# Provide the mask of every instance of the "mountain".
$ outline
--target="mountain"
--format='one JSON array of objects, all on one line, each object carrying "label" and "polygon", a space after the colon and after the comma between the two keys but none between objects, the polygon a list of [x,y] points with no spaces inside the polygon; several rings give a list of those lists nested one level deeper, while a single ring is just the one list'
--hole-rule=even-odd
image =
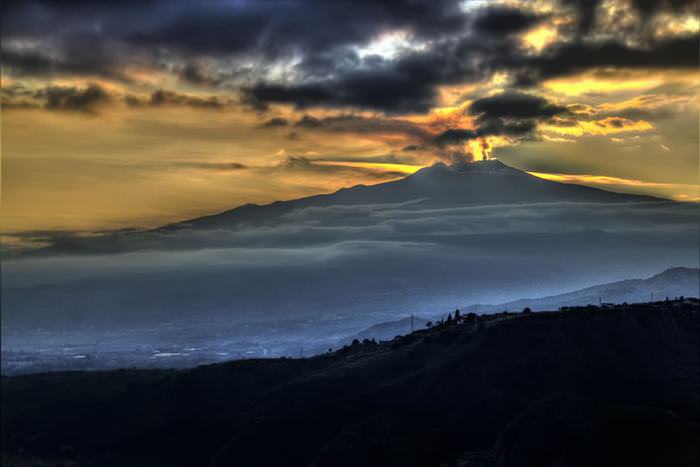
[{"label": "mountain", "polygon": [[[521,299],[499,304],[474,304],[461,307],[462,313],[496,313],[504,311],[518,312],[526,308],[536,311],[555,310],[566,307],[597,305],[601,302],[618,304],[625,303],[643,303],[653,298],[659,301],[681,297],[700,298],[700,269],[694,268],[677,267],[668,269],[647,279],[630,279],[603,284],[561,294],[546,297]],[[396,336],[409,334],[412,330],[410,316],[401,319],[378,323],[348,337],[342,342],[350,342],[354,339],[362,340],[366,339],[389,340]],[[413,329],[422,329],[430,320],[415,316]],[[448,312],[444,310],[433,319],[443,319]]]},{"label": "mountain", "polygon": [[[102,254],[157,249],[172,250],[214,248],[232,245],[231,239],[220,233],[226,232],[293,225],[300,214],[320,210],[319,216],[329,210],[366,209],[360,217],[377,208],[394,208],[414,212],[438,209],[499,206],[492,209],[539,204],[573,203],[583,205],[590,203],[615,206],[624,203],[665,205],[671,209],[681,203],[649,196],[612,192],[596,188],[541,179],[496,160],[487,160],[451,165],[437,163],[398,180],[371,185],[360,185],[341,189],[335,192],[261,205],[247,204],[220,213],[187,220],[148,230],[127,230],[110,232],[94,236],[61,234],[49,239],[50,245],[21,253],[28,256],[59,254]],[[307,223],[325,224],[324,217],[316,218],[312,216],[305,219]],[[203,232],[221,232],[216,236],[204,236]],[[233,242],[233,246],[239,246],[240,242]]]},{"label": "mountain", "polygon": [[624,194],[543,180],[493,160],[455,166],[438,164],[394,182],[348,188],[334,193],[260,206],[248,205],[217,215],[147,231],[114,233],[98,236],[60,236],[51,247],[4,260],[1,303],[3,350],[20,351],[13,368],[55,357],[62,361],[83,356],[102,356],[93,362],[114,367],[113,351],[130,366],[172,365],[168,359],[152,359],[153,354],[187,354],[187,362],[218,361],[224,357],[297,355],[318,345],[335,348],[342,339],[377,323],[412,315],[427,317],[437,310],[449,311],[468,303],[505,303],[526,296],[549,296],[599,283],[644,276],[675,266],[692,266],[697,257],[698,205]]},{"label": "mountain", "polygon": [[567,293],[539,298],[527,299],[522,299],[496,305],[471,305],[463,308],[467,311],[492,312],[507,310],[518,311],[528,307],[533,310],[550,310],[570,306],[583,306],[600,302],[615,303],[638,303],[647,301],[651,299],[658,300],[671,299],[682,296],[691,297],[700,297],[700,270],[696,268],[677,267],[666,270],[647,279],[631,279],[598,285]]},{"label": "mountain", "polygon": [[304,466],[323,467],[378,466],[427,467],[432,466],[519,467],[554,465],[572,467],[633,465],[637,467],[688,467],[697,465],[700,428],[697,407],[699,381],[700,312],[697,299],[623,306],[614,309],[584,308],[560,312],[500,314],[422,330],[383,344],[359,343],[315,358],[235,361],[183,371],[134,371],[41,374],[2,378],[1,444],[3,465],[158,466]]},{"label": "mountain", "polygon": [[165,229],[180,228],[228,228],[243,224],[267,224],[277,222],[279,217],[294,210],[313,207],[402,203],[413,202],[411,208],[440,207],[557,202],[587,202],[606,203],[664,201],[655,197],[611,192],[595,188],[546,180],[534,176],[496,160],[487,160],[448,166],[443,163],[437,163],[399,180],[372,185],[359,185],[329,194],[318,195],[287,201],[279,201],[264,205],[248,204],[222,213],[198,218],[165,227]]}]

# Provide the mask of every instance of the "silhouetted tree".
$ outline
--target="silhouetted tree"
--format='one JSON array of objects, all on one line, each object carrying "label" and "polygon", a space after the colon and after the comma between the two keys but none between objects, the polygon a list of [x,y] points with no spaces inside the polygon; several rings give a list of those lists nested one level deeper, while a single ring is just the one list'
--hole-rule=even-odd
[{"label": "silhouetted tree", "polygon": [[428,321],[426,324],[427,329],[428,328],[431,328],[433,325],[432,321]]},{"label": "silhouetted tree", "polygon": [[527,314],[531,313],[531,309],[529,307],[525,307],[523,310],[523,314]]},{"label": "silhouetted tree", "polygon": [[456,322],[460,322],[462,318],[461,315],[461,313],[459,309],[456,309],[455,314],[455,320]]}]

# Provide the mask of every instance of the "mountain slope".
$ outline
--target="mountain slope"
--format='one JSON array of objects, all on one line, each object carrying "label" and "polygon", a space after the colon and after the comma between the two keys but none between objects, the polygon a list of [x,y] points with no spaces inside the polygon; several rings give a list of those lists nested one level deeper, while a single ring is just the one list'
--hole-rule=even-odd
[{"label": "mountain slope", "polygon": [[497,160],[489,160],[450,166],[438,163],[399,180],[373,185],[360,185],[340,190],[336,192],[287,201],[279,201],[265,205],[248,204],[222,213],[198,218],[172,225],[165,228],[187,227],[192,228],[223,228],[243,224],[271,223],[284,214],[296,209],[337,205],[356,205],[418,202],[415,206],[434,206],[443,207],[477,205],[517,204],[547,202],[637,202],[664,201],[655,197],[611,192],[595,188],[540,179],[525,172],[508,166]]},{"label": "mountain slope", "polygon": [[619,307],[613,310],[585,309],[566,312],[490,316],[456,325],[423,330],[385,344],[357,345],[311,359],[248,360],[197,368],[191,371],[72,373],[4,378],[2,382],[2,462],[42,459],[69,465],[78,458],[81,466],[280,466],[404,466],[469,465],[487,467],[559,465],[573,467],[634,465],[638,467],[697,465],[698,413],[697,408],[700,320],[697,301]]},{"label": "mountain slope", "polygon": [[613,303],[635,303],[644,302],[652,299],[661,300],[683,296],[692,297],[700,297],[700,270],[696,268],[677,267],[666,270],[647,279],[630,279],[594,286],[571,292],[552,296],[530,299],[521,299],[497,305],[472,305],[464,308],[468,311],[490,312],[506,310],[519,311],[526,307],[536,310],[550,310],[568,306],[582,306],[599,303],[599,301]]},{"label": "mountain slope", "polygon": [[[635,203],[641,206],[652,202],[671,210],[683,204],[655,197],[612,192],[580,185],[563,183],[542,179],[494,160],[487,160],[449,166],[438,163],[398,180],[371,185],[359,185],[329,193],[262,205],[246,204],[224,212],[183,221],[148,230],[126,230],[91,236],[61,234],[49,239],[50,245],[36,249],[15,252],[14,255],[30,255],[112,253],[153,249],[193,249],[218,247],[227,240],[217,237],[204,239],[197,234],[204,232],[236,232],[242,229],[295,225],[294,217],[305,209],[342,208],[351,206],[368,211],[378,207],[385,209],[393,207],[411,211],[468,207],[507,205],[511,208],[536,203],[598,203],[613,205],[623,203]],[[324,219],[311,218],[307,220],[324,226]]]}]

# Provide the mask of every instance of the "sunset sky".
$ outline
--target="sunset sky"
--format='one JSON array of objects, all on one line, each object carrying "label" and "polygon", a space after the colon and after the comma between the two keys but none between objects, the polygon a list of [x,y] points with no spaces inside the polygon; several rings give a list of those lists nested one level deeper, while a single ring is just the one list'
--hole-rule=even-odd
[{"label": "sunset sky", "polygon": [[698,113],[699,109],[698,40],[700,25],[694,0],[545,0],[496,2],[439,0],[351,1],[118,0],[4,1],[2,9],[2,228],[5,233],[50,230],[84,231],[154,226],[228,209],[248,202],[262,203],[395,179],[438,161],[450,163],[493,157],[544,178],[614,190],[652,194],[679,200],[700,200],[698,181]]}]

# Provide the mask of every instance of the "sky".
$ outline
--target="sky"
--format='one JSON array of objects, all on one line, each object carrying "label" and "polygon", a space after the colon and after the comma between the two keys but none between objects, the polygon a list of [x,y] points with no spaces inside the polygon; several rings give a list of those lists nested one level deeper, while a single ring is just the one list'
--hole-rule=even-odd
[{"label": "sky", "polygon": [[321,1],[36,0],[8,1],[2,3],[2,231],[8,233],[35,231],[93,231],[155,226],[225,210],[248,202],[263,203],[395,179],[439,161],[451,163],[494,158],[547,179],[582,184],[618,191],[651,194],[683,201],[700,200],[698,177],[698,113],[699,109],[698,38],[700,27],[696,2],[683,0],[569,0],[457,1],[453,0]]}]

